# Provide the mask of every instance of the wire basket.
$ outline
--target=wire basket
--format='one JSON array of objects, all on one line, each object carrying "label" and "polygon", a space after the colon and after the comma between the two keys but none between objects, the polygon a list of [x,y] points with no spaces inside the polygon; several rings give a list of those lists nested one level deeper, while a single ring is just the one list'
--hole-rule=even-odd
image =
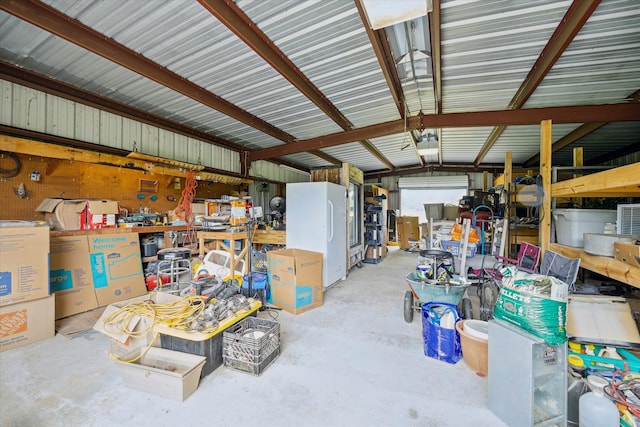
[{"label": "wire basket", "polygon": [[251,258],[252,271],[265,272],[267,271],[266,258],[266,250],[263,249],[261,250],[252,249]]}]

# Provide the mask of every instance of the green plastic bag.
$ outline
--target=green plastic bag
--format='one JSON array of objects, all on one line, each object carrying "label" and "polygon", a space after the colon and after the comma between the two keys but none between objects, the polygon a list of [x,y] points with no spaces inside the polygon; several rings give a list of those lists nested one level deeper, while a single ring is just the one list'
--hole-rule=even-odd
[{"label": "green plastic bag", "polygon": [[511,267],[502,270],[503,278],[503,284],[494,308],[493,317],[510,323],[542,339],[548,344],[554,346],[565,343],[567,339],[566,332],[566,322],[568,285],[558,279],[552,277],[518,271]]}]

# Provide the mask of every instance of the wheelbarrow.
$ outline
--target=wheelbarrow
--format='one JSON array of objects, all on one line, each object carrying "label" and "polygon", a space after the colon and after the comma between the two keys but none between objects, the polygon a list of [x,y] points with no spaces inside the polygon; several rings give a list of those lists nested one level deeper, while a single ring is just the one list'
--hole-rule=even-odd
[{"label": "wheelbarrow", "polygon": [[407,323],[412,322],[415,311],[420,311],[423,304],[429,302],[440,302],[458,305],[463,297],[465,291],[470,285],[461,281],[459,277],[455,275],[451,278],[443,281],[435,280],[423,279],[419,277],[416,272],[411,272],[404,277],[410,290],[405,291],[404,302],[404,318]]}]

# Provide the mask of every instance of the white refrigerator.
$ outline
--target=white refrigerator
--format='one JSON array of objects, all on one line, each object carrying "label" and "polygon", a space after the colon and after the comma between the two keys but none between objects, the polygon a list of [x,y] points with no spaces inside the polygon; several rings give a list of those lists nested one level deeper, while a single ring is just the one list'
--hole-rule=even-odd
[{"label": "white refrigerator", "polygon": [[303,183],[287,183],[286,188],[286,247],[300,249],[323,253],[323,285],[325,289],[338,281],[346,279],[347,265],[347,252],[346,187],[328,182],[307,182]]}]

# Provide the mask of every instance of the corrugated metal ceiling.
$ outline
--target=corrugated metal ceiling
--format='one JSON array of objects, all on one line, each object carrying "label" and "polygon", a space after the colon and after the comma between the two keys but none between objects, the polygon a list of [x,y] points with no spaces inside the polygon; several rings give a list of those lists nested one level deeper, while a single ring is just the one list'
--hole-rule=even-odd
[{"label": "corrugated metal ceiling", "polygon": [[[411,118],[422,111],[425,115],[508,110],[558,28],[566,24],[568,11],[598,4],[581,28],[577,23],[575,37],[565,47],[555,47],[558,57],[520,108],[626,103],[640,88],[640,9],[636,0],[581,1],[473,0],[434,1],[434,10],[429,17],[374,32],[366,27],[355,1],[290,0],[280,1],[239,0],[229,5],[220,0],[150,2],[65,0],[45,0],[45,4],[101,34],[107,42],[116,41],[110,59],[79,46],[82,40],[70,41],[23,20],[15,10],[24,8],[32,14],[37,1],[9,0],[0,5],[0,57],[5,66],[15,66],[175,121],[252,151],[284,146],[288,141],[264,131],[257,122],[263,121],[298,141],[313,140],[323,156],[286,149],[273,159],[305,168],[331,165],[330,159],[351,163],[368,173],[407,168],[461,166],[472,168],[503,162],[505,151],[512,151],[514,164],[523,164],[539,152],[539,127],[535,124],[506,127],[494,141],[488,141],[494,126],[445,127],[440,130],[441,160],[434,164],[418,157],[408,133],[389,130],[377,131],[376,125],[401,121],[403,107]],[[570,163],[572,146],[584,146],[585,162],[605,159],[608,154],[638,143],[640,109],[637,121],[610,123],[576,140],[555,154],[554,161]],[[132,51],[249,114],[249,119],[237,119],[180,91],[157,82],[148,70],[131,70],[117,63],[120,47]],[[220,21],[215,13],[238,15],[253,28],[249,36],[266,42],[276,50],[264,57],[239,35],[243,30]],[[364,129],[358,138],[333,147],[318,140],[351,129]],[[561,139],[583,124],[579,123],[553,124],[554,142]],[[296,77],[288,77],[269,61],[279,61],[279,55],[289,60]],[[409,46],[413,48],[415,77],[400,61]],[[326,104],[321,105],[301,89],[307,83]],[[342,119],[328,116],[326,108],[336,112]],[[376,37],[389,43],[389,54],[385,56],[386,47]],[[440,103],[435,83],[441,83]]]}]

